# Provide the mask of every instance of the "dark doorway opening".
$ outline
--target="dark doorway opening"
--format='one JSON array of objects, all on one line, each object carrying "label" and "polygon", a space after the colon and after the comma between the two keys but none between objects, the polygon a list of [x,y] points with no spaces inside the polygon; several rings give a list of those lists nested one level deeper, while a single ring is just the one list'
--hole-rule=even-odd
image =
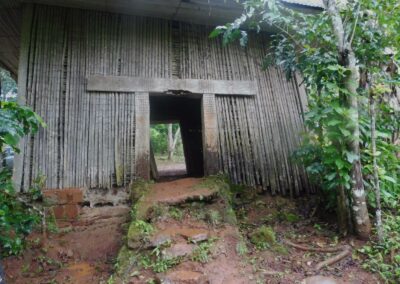
[{"label": "dark doorway opening", "polygon": [[203,149],[201,107],[201,96],[189,95],[183,95],[151,94],[150,97],[150,124],[171,123],[179,123],[187,173],[187,176],[194,177],[200,177],[204,175]]}]

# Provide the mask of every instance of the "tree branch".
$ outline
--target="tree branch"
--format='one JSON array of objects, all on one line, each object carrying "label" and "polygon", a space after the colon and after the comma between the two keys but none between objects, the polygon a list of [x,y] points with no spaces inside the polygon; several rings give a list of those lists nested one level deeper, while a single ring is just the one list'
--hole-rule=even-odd
[{"label": "tree branch", "polygon": [[357,8],[356,17],[354,25],[351,36],[349,41],[349,45],[353,45],[352,44],[354,37],[356,28],[358,23],[359,15],[360,6],[358,2],[357,4]]}]

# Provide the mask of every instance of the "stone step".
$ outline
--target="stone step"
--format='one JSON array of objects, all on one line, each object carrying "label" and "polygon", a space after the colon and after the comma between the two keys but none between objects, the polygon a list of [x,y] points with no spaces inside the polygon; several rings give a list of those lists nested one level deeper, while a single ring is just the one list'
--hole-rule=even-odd
[{"label": "stone step", "polygon": [[153,185],[149,192],[143,201],[147,203],[158,204],[173,205],[177,205],[192,201],[197,201],[212,200],[218,196],[218,191],[213,189],[205,188],[201,188],[200,183],[202,179],[188,178],[175,181],[159,183]]},{"label": "stone step", "polygon": [[150,243],[152,247],[158,246],[170,241],[173,241],[176,237],[180,236],[189,241],[196,243],[201,242],[206,240],[210,237],[210,233],[208,230],[188,227],[170,227],[163,230],[156,232],[150,239]]},{"label": "stone step", "polygon": [[178,270],[176,271],[171,271],[165,274],[166,275],[159,276],[160,283],[165,284],[205,284],[209,283],[207,277],[203,274],[199,272],[184,270]]},{"label": "stone step", "polygon": [[316,276],[312,276],[305,279],[300,283],[304,284],[340,284],[334,278],[330,277],[327,277],[318,275]]},{"label": "stone step", "polygon": [[191,255],[195,247],[193,244],[182,243],[179,243],[175,244],[170,247],[166,248],[163,252],[163,258],[166,259],[171,259],[179,257],[183,257]]}]

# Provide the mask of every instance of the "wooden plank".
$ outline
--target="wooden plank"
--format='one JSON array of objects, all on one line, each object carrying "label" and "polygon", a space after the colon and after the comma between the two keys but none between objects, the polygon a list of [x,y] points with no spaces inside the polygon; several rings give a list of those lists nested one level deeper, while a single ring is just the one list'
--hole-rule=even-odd
[{"label": "wooden plank", "polygon": [[150,160],[151,178],[158,181],[159,177],[157,166],[153,149],[151,145],[150,146]]},{"label": "wooden plank", "polygon": [[256,95],[256,86],[255,82],[251,81],[216,80],[184,79],[145,78],[137,77],[115,76],[110,76],[95,75],[87,77],[87,91],[92,92],[141,92],[168,93],[172,91],[179,91],[199,94],[210,93],[221,95],[231,95],[252,96]]},{"label": "wooden plank", "polygon": [[218,151],[219,147],[218,138],[218,128],[217,115],[215,101],[215,94],[203,94],[202,101],[202,124],[203,144],[204,166],[204,175],[210,175],[217,174],[219,171]]},{"label": "wooden plank", "polygon": [[150,178],[150,165],[149,161],[150,151],[150,112],[149,97],[149,93],[143,92],[136,92],[135,95],[135,124],[136,122],[135,131],[135,176],[147,180]]}]

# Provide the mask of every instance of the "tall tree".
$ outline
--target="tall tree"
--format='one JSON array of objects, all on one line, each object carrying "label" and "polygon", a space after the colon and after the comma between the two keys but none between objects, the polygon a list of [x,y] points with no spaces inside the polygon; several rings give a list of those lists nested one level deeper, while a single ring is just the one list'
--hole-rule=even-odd
[{"label": "tall tree", "polygon": [[[354,221],[354,227],[358,235],[362,238],[368,238],[371,232],[371,225],[368,213],[366,198],[366,193],[364,188],[360,152],[360,133],[359,128],[358,99],[357,90],[360,79],[360,72],[357,64],[357,60],[352,47],[353,33],[346,36],[345,29],[342,19],[338,9],[336,0],[324,0],[324,4],[332,22],[332,29],[336,37],[339,56],[339,63],[349,71],[344,79],[344,87],[348,92],[345,100],[351,110],[352,130],[352,140],[349,148],[356,157],[352,163],[352,183],[351,192],[353,204],[352,206]],[[354,26],[357,26],[357,21],[355,21]]]},{"label": "tall tree", "polygon": [[178,141],[180,136],[180,127],[177,127],[174,134],[173,129],[173,124],[168,124],[168,160],[172,160],[176,147]]}]

